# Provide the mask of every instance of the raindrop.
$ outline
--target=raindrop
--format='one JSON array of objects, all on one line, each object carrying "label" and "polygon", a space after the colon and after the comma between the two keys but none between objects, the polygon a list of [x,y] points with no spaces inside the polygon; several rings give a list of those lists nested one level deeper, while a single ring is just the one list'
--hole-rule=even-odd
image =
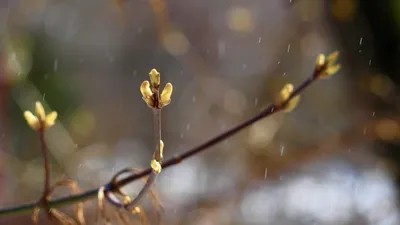
[{"label": "raindrop", "polygon": [[269,169],[265,168],[264,175],[264,179],[266,179],[268,174],[268,170]]},{"label": "raindrop", "polygon": [[56,71],[57,71],[58,67],[58,61],[56,58],[54,61],[53,70]]},{"label": "raindrop", "polygon": [[282,76],[286,76],[286,72],[285,71],[282,75]]},{"label": "raindrop", "polygon": [[367,130],[366,126],[363,131],[363,134],[366,134]]},{"label": "raindrop", "polygon": [[361,53],[363,51],[361,49],[357,52]]},{"label": "raindrop", "polygon": [[371,65],[372,61],[370,58],[369,63],[369,67]]},{"label": "raindrop", "polygon": [[45,92],[43,95],[42,101],[46,100],[45,99]]},{"label": "raindrop", "polygon": [[254,102],[255,105],[259,105],[258,104],[259,99],[257,97]]},{"label": "raindrop", "polygon": [[279,65],[281,62],[282,61],[278,61],[277,64]]},{"label": "raindrop", "polygon": [[259,43],[261,43],[261,37],[259,37],[258,42]]},{"label": "raindrop", "polygon": [[196,97],[194,95],[192,98],[192,103],[195,103],[196,101]]},{"label": "raindrop", "polygon": [[190,129],[190,124],[187,124],[186,126],[186,130],[189,131]]},{"label": "raindrop", "polygon": [[361,45],[362,45],[363,39],[363,37],[361,37],[359,43]]},{"label": "raindrop", "polygon": [[182,132],[180,135],[181,140],[184,136],[184,134]]},{"label": "raindrop", "polygon": [[287,52],[289,53],[290,52],[291,44],[289,44],[287,48]]},{"label": "raindrop", "polygon": [[372,114],[373,118],[375,115],[375,110]]},{"label": "raindrop", "polygon": [[248,68],[247,67],[247,64],[243,64],[242,67],[244,69]]},{"label": "raindrop", "polygon": [[284,145],[281,145],[280,148],[280,155],[283,156],[284,150]]}]

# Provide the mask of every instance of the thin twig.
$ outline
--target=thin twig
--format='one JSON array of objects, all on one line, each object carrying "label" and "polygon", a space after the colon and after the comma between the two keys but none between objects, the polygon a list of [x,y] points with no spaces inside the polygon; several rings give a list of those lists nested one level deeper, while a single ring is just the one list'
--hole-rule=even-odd
[{"label": "thin twig", "polygon": [[[181,162],[185,159],[202,152],[214,145],[232,136],[241,130],[264,118],[277,112],[292,99],[303,91],[312,84],[316,79],[314,70],[314,73],[293,91],[288,99],[280,104],[272,104],[255,116],[209,140],[198,146],[188,150],[179,155],[178,155],[167,160],[162,163],[162,168],[165,169]],[[97,188],[78,195],[71,196],[62,198],[49,202],[49,206],[53,208],[71,204],[79,201],[83,201],[97,196],[99,189]],[[104,186],[106,191],[113,191],[117,189],[150,174],[152,171],[151,167],[140,172],[127,177],[114,184],[111,181]],[[36,205],[34,202],[0,210],[0,217],[1,217],[13,214],[31,212]]]},{"label": "thin twig", "polygon": [[43,124],[40,129],[38,131],[40,139],[42,154],[44,162],[45,178],[43,192],[42,196],[39,203],[47,212],[48,218],[51,219],[51,217],[50,208],[48,203],[49,199],[49,195],[51,191],[51,169],[49,155],[47,144],[45,138],[45,128]]}]

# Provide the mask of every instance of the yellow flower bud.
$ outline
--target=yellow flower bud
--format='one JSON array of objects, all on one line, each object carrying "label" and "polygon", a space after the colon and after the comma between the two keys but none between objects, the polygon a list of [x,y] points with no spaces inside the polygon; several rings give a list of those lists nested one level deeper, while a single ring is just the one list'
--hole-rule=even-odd
[{"label": "yellow flower bud", "polygon": [[163,152],[164,144],[162,140],[160,140],[160,152],[161,160],[163,157]]},{"label": "yellow flower bud", "polygon": [[26,120],[28,124],[32,129],[37,131],[40,127],[40,123],[37,117],[36,116],[32,114],[33,113],[29,111],[25,111],[24,114],[25,120]]},{"label": "yellow flower bud", "polygon": [[327,56],[329,57],[325,60],[325,56],[322,54],[321,54],[317,57],[316,70],[316,75],[315,73],[316,78],[327,78],[333,75],[338,72],[341,67],[341,65],[339,64],[335,64],[337,60],[339,55],[339,51],[336,51]]},{"label": "yellow flower bud", "polygon": [[42,104],[38,101],[37,101],[35,105],[36,107],[36,114],[39,120],[43,121],[44,119],[45,121],[45,111]]},{"label": "yellow flower bud", "polygon": [[156,69],[152,69],[149,74],[152,87],[155,88],[159,88],[160,82],[160,74]]},{"label": "yellow flower bud", "polygon": [[143,97],[147,98],[152,96],[153,94],[153,93],[150,88],[150,84],[149,81],[145,80],[146,81],[143,81],[140,87],[140,91],[141,91]]},{"label": "yellow flower bud", "polygon": [[123,200],[123,202],[125,206],[130,204],[132,201],[130,197],[129,196],[125,196]]},{"label": "yellow flower bud", "polygon": [[335,51],[329,55],[327,59],[328,65],[333,65],[337,60],[339,55],[339,51]]},{"label": "yellow flower bud", "polygon": [[282,110],[282,111],[286,112],[290,112],[293,111],[298,104],[300,100],[300,96],[296,96],[294,97],[286,104]]},{"label": "yellow flower bud", "polygon": [[317,58],[316,63],[317,67],[322,67],[325,63],[325,55],[323,54],[319,54]]},{"label": "yellow flower bud", "polygon": [[44,122],[46,128],[48,128],[52,127],[55,123],[55,121],[58,115],[57,112],[54,111],[52,112],[46,116],[46,118]]},{"label": "yellow flower bud", "polygon": [[160,173],[162,168],[161,169],[161,165],[157,160],[153,159],[151,162],[151,167],[156,174],[159,174]]},{"label": "yellow flower bud", "polygon": [[162,107],[168,105],[171,101],[172,91],[173,93],[173,87],[171,83],[167,83],[164,88],[160,96],[160,101],[159,99],[160,107]]}]

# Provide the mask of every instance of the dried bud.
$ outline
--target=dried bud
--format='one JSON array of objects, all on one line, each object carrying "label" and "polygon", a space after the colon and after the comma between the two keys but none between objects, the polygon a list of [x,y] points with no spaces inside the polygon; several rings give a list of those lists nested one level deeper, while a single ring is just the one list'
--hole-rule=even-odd
[{"label": "dried bud", "polygon": [[152,69],[149,74],[152,87],[158,89],[160,85],[160,74],[156,69]]},{"label": "dried bud", "polygon": [[160,107],[161,107],[165,106],[169,104],[170,104],[171,100],[172,93],[173,91],[173,87],[171,83],[167,83],[164,88],[160,96],[160,101],[159,99]]}]

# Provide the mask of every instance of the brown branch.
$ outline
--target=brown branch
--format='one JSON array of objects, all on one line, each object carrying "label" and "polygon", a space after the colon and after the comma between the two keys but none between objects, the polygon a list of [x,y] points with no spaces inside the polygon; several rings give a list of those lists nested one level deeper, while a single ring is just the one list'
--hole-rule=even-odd
[{"label": "brown branch", "polygon": [[[322,65],[318,64],[312,75],[301,84],[282,102],[272,104],[255,116],[228,130],[207,141],[172,158],[162,163],[162,168],[167,168],[179,163],[188,158],[205,151],[214,145],[230,137],[258,121],[284,109],[293,98],[297,96],[318,79],[322,75],[326,72],[327,67],[330,66],[329,62]],[[49,203],[50,207],[55,207],[89,199],[98,195],[100,189],[104,190],[105,192],[116,191],[121,187],[126,185],[152,173],[153,169],[152,168],[148,168],[140,172],[129,176],[117,182],[110,182],[100,188],[88,191],[82,194],[63,198],[53,201]],[[25,212],[31,212],[37,204],[26,204],[15,207],[0,210],[0,217],[6,215]]]}]

